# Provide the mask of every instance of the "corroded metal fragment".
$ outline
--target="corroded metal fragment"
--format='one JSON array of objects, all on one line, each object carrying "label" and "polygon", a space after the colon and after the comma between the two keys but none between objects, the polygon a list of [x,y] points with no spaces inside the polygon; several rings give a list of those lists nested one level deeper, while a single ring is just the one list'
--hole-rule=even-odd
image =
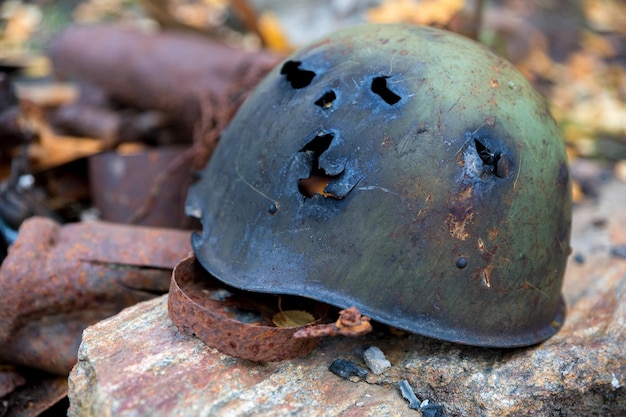
[{"label": "corroded metal fragment", "polygon": [[264,51],[249,52],[233,48],[219,42],[179,32],[164,32],[149,34],[122,28],[116,25],[98,25],[79,25],[68,28],[56,36],[50,43],[48,52],[57,74],[97,85],[114,101],[138,109],[163,111],[182,130],[190,134],[201,119],[209,96],[219,100],[222,110],[230,116],[240,103],[241,99],[280,58]]},{"label": "corroded metal fragment", "polygon": [[356,337],[364,335],[372,331],[372,327],[370,323],[370,317],[363,316],[355,306],[339,311],[339,318],[333,323],[327,323],[314,325],[302,328],[292,335],[295,338],[312,338],[334,336],[340,336]]},{"label": "corroded metal fragment", "polygon": [[102,219],[111,222],[138,224],[148,226],[187,229],[193,224],[184,214],[184,201],[188,185],[192,182],[192,174],[188,164],[168,173],[159,184],[157,180],[171,161],[181,157],[186,148],[171,146],[160,147],[128,153],[111,151],[92,156],[89,160],[89,172],[91,196],[95,207],[102,213]]},{"label": "corroded metal fragment", "polygon": [[122,225],[100,222],[87,222],[62,226],[48,218],[34,217],[25,221],[20,228],[18,238],[12,246],[0,269],[0,360],[66,376],[76,362],[76,354],[83,329],[89,325],[115,314],[124,308],[167,292],[171,271],[177,261],[189,253],[189,234],[185,231]]},{"label": "corroded metal fragment", "polygon": [[193,334],[209,346],[215,348],[221,352],[238,358],[261,362],[290,359],[308,354],[314,349],[320,338],[299,339],[291,337],[301,327],[278,327],[272,324],[272,317],[280,310],[279,305],[285,308],[290,304],[295,302],[299,310],[309,308],[317,319],[325,317],[326,311],[325,305],[296,297],[280,297],[257,295],[252,297],[244,292],[228,288],[205,271],[193,256],[181,261],[173,271],[168,301],[168,309],[170,317],[176,326],[186,334]]}]

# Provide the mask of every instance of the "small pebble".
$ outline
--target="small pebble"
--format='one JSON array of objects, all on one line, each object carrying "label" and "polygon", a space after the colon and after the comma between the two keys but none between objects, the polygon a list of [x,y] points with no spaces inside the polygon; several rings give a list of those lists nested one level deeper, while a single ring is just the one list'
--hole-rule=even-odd
[{"label": "small pebble", "polygon": [[599,217],[592,220],[591,223],[594,227],[601,228],[605,227],[607,223],[607,220],[608,219]]},{"label": "small pebble", "polygon": [[340,377],[354,382],[358,382],[367,376],[368,371],[352,362],[344,359],[337,359],[329,366],[329,370],[336,375]]},{"label": "small pebble", "polygon": [[614,173],[616,178],[620,181],[626,183],[626,159],[622,159],[615,164],[614,169]]},{"label": "small pebble", "polygon": [[409,408],[417,410],[420,410],[420,406],[421,404],[407,380],[399,380],[399,386],[401,393],[402,397],[408,401],[409,401]]},{"label": "small pebble", "polygon": [[620,246],[615,246],[611,248],[611,254],[614,256],[626,259],[626,245],[618,245]]},{"label": "small pebble", "polygon": [[430,403],[420,407],[420,411],[421,411],[423,417],[444,417],[444,410],[442,405],[436,404],[430,404]]},{"label": "small pebble", "polygon": [[622,386],[620,383],[620,382],[615,375],[616,374],[612,374],[612,378],[611,383],[612,387],[616,390],[620,388]]},{"label": "small pebble", "polygon": [[391,363],[387,360],[383,352],[376,346],[372,346],[365,350],[364,354],[364,358],[365,362],[368,367],[375,375],[379,375],[391,367]]}]

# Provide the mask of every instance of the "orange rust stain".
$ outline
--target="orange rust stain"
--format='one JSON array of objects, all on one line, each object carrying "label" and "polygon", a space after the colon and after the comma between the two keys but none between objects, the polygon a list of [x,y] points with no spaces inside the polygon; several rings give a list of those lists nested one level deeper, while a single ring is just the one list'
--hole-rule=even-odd
[{"label": "orange rust stain", "polygon": [[458,193],[455,195],[457,204],[458,203],[462,203],[460,204],[467,202],[472,197],[473,193],[473,187],[469,187],[462,190]]},{"label": "orange rust stain", "polygon": [[458,151],[460,152],[457,152],[455,159],[459,167],[464,167],[465,165],[465,159],[464,152]]},{"label": "orange rust stain", "polygon": [[450,232],[452,236],[458,239],[462,240],[466,240],[469,234],[466,230],[466,226],[474,218],[474,213],[470,213],[463,218],[458,220],[454,214],[449,213],[447,221]]},{"label": "orange rust stain", "polygon": [[466,228],[471,222],[474,216],[472,209],[471,199],[473,195],[473,187],[467,187],[456,194],[451,206],[451,211],[448,215],[446,222],[451,235],[456,238],[461,240],[465,240],[470,236]]},{"label": "orange rust stain", "polygon": [[490,79],[490,84],[491,88],[499,88],[500,86],[499,81],[495,79]]},{"label": "orange rust stain", "polygon": [[499,233],[499,230],[496,226],[488,231],[488,234],[489,240],[493,240],[496,239]]},{"label": "orange rust stain", "polygon": [[388,150],[395,144],[395,140],[392,138],[388,136],[384,136],[382,143],[382,148],[386,150]]}]

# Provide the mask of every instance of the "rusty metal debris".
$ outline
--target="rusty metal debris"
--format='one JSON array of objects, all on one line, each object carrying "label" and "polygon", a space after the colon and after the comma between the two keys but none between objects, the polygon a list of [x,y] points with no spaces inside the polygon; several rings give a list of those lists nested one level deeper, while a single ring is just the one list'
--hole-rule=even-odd
[{"label": "rusty metal debris", "polygon": [[[154,181],[170,162],[184,153],[186,148],[172,146],[162,147],[131,152],[111,151],[92,156],[89,160],[90,186],[93,205],[99,209],[103,220],[122,223],[131,223],[159,227],[189,228],[192,222],[184,213],[184,203],[187,187],[193,181],[189,166],[180,166],[173,170],[155,187]],[[144,203],[153,198],[153,202],[143,212]],[[154,188],[159,192],[151,192]]]},{"label": "rusty metal debris", "polygon": [[0,396],[0,416],[5,417],[28,417],[64,415],[67,408],[67,402],[68,382],[67,377],[53,375],[40,371],[24,370],[22,374],[26,384],[19,387],[3,397]]},{"label": "rusty metal debris", "polygon": [[[231,356],[260,362],[284,360],[306,355],[314,349],[318,342],[319,338],[292,338],[293,334],[300,328],[291,327],[283,328],[272,324],[272,316],[279,311],[278,297],[265,294],[256,294],[252,297],[246,292],[227,287],[205,271],[194,257],[188,257],[177,265],[172,275],[168,304],[169,315],[176,326],[183,332],[197,337],[209,346]],[[311,312],[317,319],[316,323],[325,317],[327,305],[298,297],[280,296],[281,303],[284,308],[289,308],[290,304]]]},{"label": "rusty metal debris", "polygon": [[361,315],[360,309],[353,306],[339,312],[340,316],[335,323],[325,324],[319,324],[302,328],[292,335],[297,339],[316,338],[328,336],[347,336],[356,337],[364,335],[372,331],[372,327],[370,323],[370,317]]},{"label": "rusty metal debris", "polygon": [[[64,105],[51,114],[51,122],[56,130],[75,136],[98,138],[102,140],[105,148],[110,149],[121,143],[130,142],[138,142],[159,143],[171,138],[173,132],[167,132],[168,123],[166,117],[161,112],[153,111],[138,112],[129,110],[121,112],[111,109],[104,105],[97,105],[81,102],[77,102]],[[163,131],[165,137],[161,138],[156,132]],[[166,137],[165,133],[170,133]]]},{"label": "rusty metal debris", "polygon": [[[28,159],[27,148],[23,147],[21,152],[14,157],[11,162],[11,172],[8,179],[0,183],[0,224],[12,231],[17,231],[21,223],[27,218],[34,216],[42,216],[59,219],[48,206],[45,201],[45,192],[39,187],[35,186],[35,179],[31,172]],[[6,239],[10,243],[15,239]],[[7,232],[3,229],[1,232]]]},{"label": "rusty metal debris", "polygon": [[25,221],[19,230],[19,234],[0,270],[0,361],[41,369],[54,374],[66,376],[76,361],[76,354],[83,329],[89,325],[115,314],[126,307],[167,292],[171,271],[177,261],[190,253],[189,233],[185,231],[122,225],[99,222],[87,222],[62,226],[50,219],[35,217]]},{"label": "rusty metal debris", "polygon": [[214,96],[231,116],[243,97],[278,61],[277,57],[267,52],[245,52],[206,38],[178,33],[162,33],[150,35],[136,31],[125,30],[113,25],[98,26],[69,28],[54,39],[50,46],[49,53],[57,74],[80,79],[100,86],[110,98],[119,103],[142,110],[159,110],[167,114],[172,121],[177,121],[181,129],[189,133],[193,132],[195,124],[201,119],[202,106],[207,96]]},{"label": "rusty metal debris", "polygon": [[19,122],[20,112],[17,99],[9,74],[0,71],[0,151],[27,142],[27,138],[22,129]]},{"label": "rusty metal debris", "polygon": [[14,366],[10,365],[4,365],[0,364],[0,399],[1,399],[18,387],[24,385],[26,381],[20,373]]},{"label": "rusty metal debris", "polygon": [[[139,140],[150,144],[193,143],[192,147],[182,154],[163,163],[159,172],[141,184],[150,193],[144,204],[139,205],[129,218],[114,220],[137,224],[162,225],[149,219],[160,211],[157,200],[167,201],[158,195],[177,191],[185,194],[186,187],[166,187],[171,179],[198,169],[206,164],[221,133],[247,94],[276,63],[280,58],[266,51],[251,52],[233,48],[216,41],[188,34],[178,33],[149,34],[123,29],[113,24],[87,27],[70,27],[60,34],[50,43],[49,54],[57,75],[81,81],[79,102],[65,105],[53,112],[53,123],[68,132],[91,135],[100,139],[103,147],[109,149],[122,142]],[[170,218],[176,227],[181,227],[179,215]],[[97,91],[95,99],[88,97]],[[109,204],[107,211],[113,210]]]}]

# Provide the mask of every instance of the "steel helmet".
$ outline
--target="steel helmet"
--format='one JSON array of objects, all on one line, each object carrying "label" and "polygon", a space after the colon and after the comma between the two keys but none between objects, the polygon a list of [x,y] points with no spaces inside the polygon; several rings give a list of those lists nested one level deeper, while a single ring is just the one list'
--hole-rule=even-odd
[{"label": "steel helmet", "polygon": [[211,159],[187,197],[187,213],[202,219],[203,231],[192,236],[193,252],[207,271],[231,286],[252,291],[305,296],[344,308],[355,306],[375,320],[408,331],[443,340],[481,346],[508,347],[534,344],[554,334],[565,319],[561,286],[570,245],[571,203],[569,171],[561,135],[543,99],[512,65],[483,46],[459,35],[433,28],[404,25],[364,25],[341,30],[295,52],[272,71],[246,100],[224,133]]}]

